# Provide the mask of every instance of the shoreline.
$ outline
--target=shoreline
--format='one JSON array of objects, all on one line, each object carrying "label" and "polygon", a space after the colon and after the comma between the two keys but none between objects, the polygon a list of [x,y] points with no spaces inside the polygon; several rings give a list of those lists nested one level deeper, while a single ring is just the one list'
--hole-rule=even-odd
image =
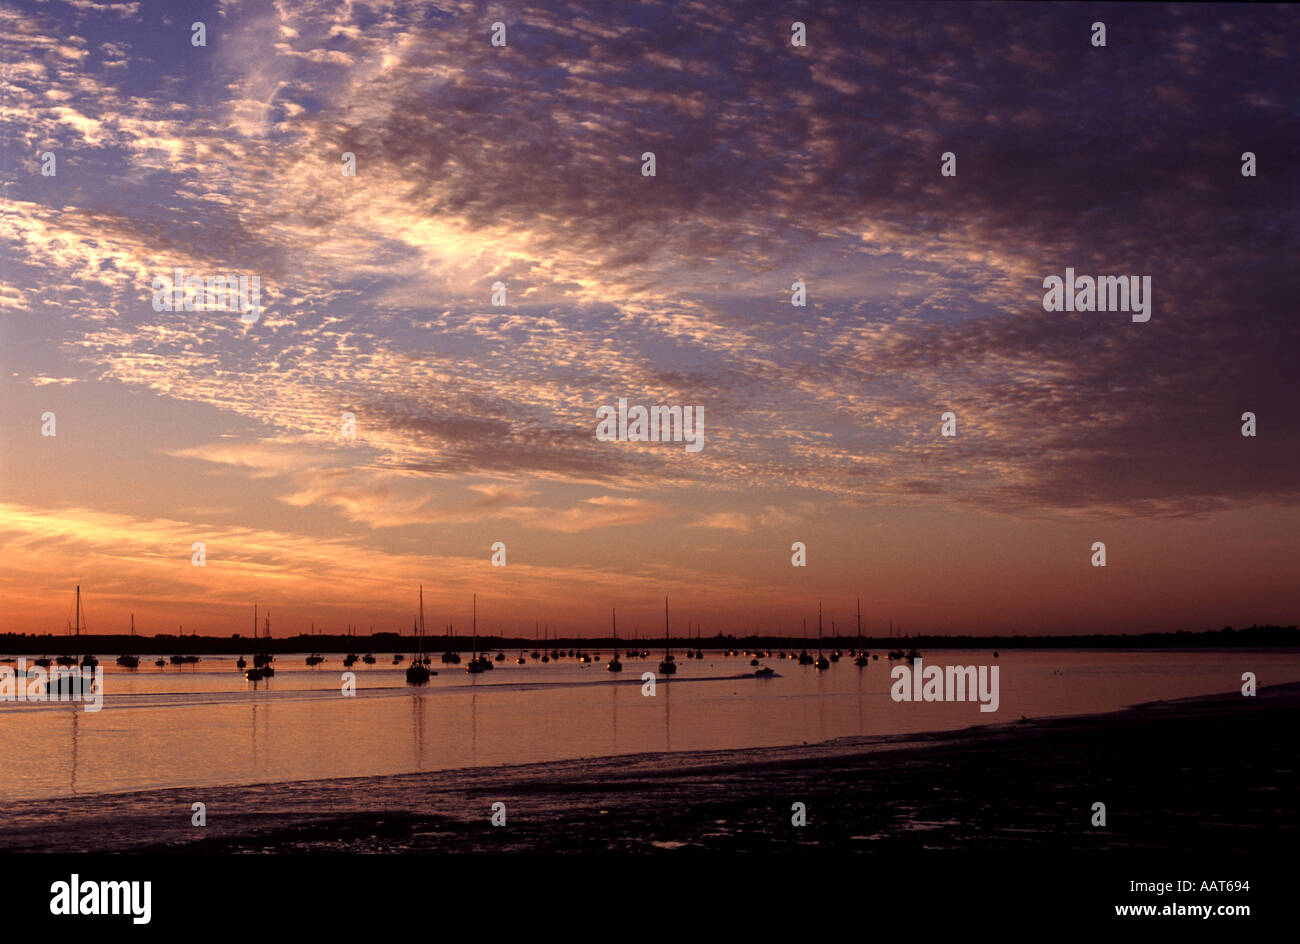
[{"label": "shoreline", "polygon": [[[1236,692],[1141,704],[1115,712],[1003,722],[921,734],[877,735],[771,748],[641,754],[381,776],[196,788],[173,788],[0,804],[6,826],[0,852],[515,852],[705,850],[722,851],[869,851],[944,848],[1070,850],[1114,847],[1196,852],[1258,851],[1295,843],[1296,811],[1286,809],[1297,783],[1291,737],[1300,719],[1300,682],[1261,688],[1253,699]],[[1106,802],[1108,826],[1090,826],[1092,803]],[[792,803],[806,804],[807,826],[791,826]],[[489,824],[495,801],[506,803],[506,826]],[[206,804],[206,827],[190,824],[195,801]]]}]

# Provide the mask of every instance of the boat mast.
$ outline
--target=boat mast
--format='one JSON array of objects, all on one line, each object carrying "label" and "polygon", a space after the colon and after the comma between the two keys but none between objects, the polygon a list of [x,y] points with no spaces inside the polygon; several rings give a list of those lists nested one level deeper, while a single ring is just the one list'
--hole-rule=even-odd
[{"label": "boat mast", "polygon": [[78,638],[81,625],[80,587],[77,584],[76,589],[76,629],[75,634]]},{"label": "boat mast", "polygon": [[822,604],[819,599],[818,620],[818,637],[819,659],[821,658],[822,654]]},{"label": "boat mast", "polygon": [[422,643],[424,632],[424,619],[422,589],[422,583],[419,590],[419,631],[417,634],[417,662],[422,664],[422,658],[423,654]]},{"label": "boat mast", "polygon": [[666,594],[665,599],[665,659],[669,654],[669,626],[668,603],[668,598]]},{"label": "boat mast", "polygon": [[473,596],[472,626],[473,640],[473,655],[475,659],[477,656],[477,646],[476,623],[476,593]]}]

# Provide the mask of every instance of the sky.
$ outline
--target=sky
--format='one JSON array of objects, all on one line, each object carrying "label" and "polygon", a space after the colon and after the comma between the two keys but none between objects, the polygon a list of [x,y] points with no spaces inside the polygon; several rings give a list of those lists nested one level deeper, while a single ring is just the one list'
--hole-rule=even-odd
[{"label": "sky", "polygon": [[[1134,632],[1296,622],[1300,601],[1300,395],[1296,389],[1300,8],[1267,5],[315,2],[164,3],[21,0],[0,8],[0,632],[66,632],[80,583],[90,630],[219,634],[249,631],[254,602],[272,613],[273,633],[409,630],[422,584],[429,630],[467,626],[474,593],[483,632],[603,633],[616,606],[621,633],[660,634],[667,594],[675,632],[813,631],[819,599],[839,631],[851,631],[859,598],[867,633]],[[263,311],[252,324],[230,311],[155,311],[152,281],[178,267],[195,276],[257,275]],[[705,445],[599,441],[595,411],[618,403],[703,407]],[[1044,278],[1077,274],[1151,276],[1151,320],[1120,312],[1044,311]],[[790,304],[794,281],[806,284],[807,306]],[[1241,435],[1243,412],[1256,413],[1257,435]],[[1256,154],[1256,176],[1242,175],[1242,152]]]}]

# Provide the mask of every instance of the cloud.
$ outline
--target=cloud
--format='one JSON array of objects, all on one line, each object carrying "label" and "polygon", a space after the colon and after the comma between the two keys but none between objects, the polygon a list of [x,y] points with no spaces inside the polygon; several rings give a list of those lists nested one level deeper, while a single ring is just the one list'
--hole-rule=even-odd
[{"label": "cloud", "polygon": [[[1299,404],[1280,354],[1300,341],[1281,278],[1296,248],[1296,207],[1276,173],[1242,179],[1237,157],[1248,141],[1274,168],[1297,149],[1297,132],[1276,118],[1298,89],[1283,52],[1300,23],[1294,9],[1249,8],[1227,30],[1217,7],[1138,9],[1127,14],[1149,52],[1086,70],[1096,55],[1066,12],[1025,19],[1008,7],[823,4],[809,20],[810,48],[790,49],[776,4],[694,4],[689,21],[552,2],[517,15],[504,51],[486,42],[487,7],[474,2],[423,11],[314,3],[231,9],[201,94],[186,70],[164,65],[152,87],[108,73],[90,48],[118,58],[146,43],[90,8],[134,15],[133,4],[77,5],[89,40],[60,27],[55,11],[6,12],[0,21],[13,102],[2,129],[28,151],[54,133],[78,199],[57,199],[37,173],[5,185],[0,237],[15,261],[0,306],[13,313],[55,312],[46,340],[72,361],[67,380],[80,375],[214,408],[267,429],[272,439],[334,450],[340,411],[355,411],[369,468],[361,475],[310,457],[293,469],[259,465],[257,474],[297,475],[283,499],[382,527],[508,509],[523,521],[561,506],[550,495],[477,509],[416,492],[410,482],[463,476],[622,491],[695,488],[694,502],[743,502],[750,490],[795,488],[843,502],[949,503],[1015,514],[1197,515],[1211,509],[1295,502]],[[595,442],[593,408],[626,395],[641,402],[702,403],[709,418],[708,447],[696,456]],[[259,324],[148,308],[150,277],[172,268],[259,273],[269,309]],[[1041,278],[1065,270],[1152,274],[1156,291],[1153,321],[1042,312]],[[559,530],[647,514],[647,508],[588,505],[586,497],[549,521]],[[737,530],[755,511],[726,508],[693,517],[698,526]],[[1247,443],[1235,431],[1241,411],[1255,408],[1267,434]],[[959,414],[957,439],[937,436],[939,412]],[[788,305],[793,277],[809,284],[808,309]],[[937,174],[943,151],[958,153],[958,177]],[[642,151],[656,151],[659,176],[640,175]],[[489,305],[490,284],[507,284],[507,307]],[[342,151],[357,154],[357,177],[340,174]]]}]

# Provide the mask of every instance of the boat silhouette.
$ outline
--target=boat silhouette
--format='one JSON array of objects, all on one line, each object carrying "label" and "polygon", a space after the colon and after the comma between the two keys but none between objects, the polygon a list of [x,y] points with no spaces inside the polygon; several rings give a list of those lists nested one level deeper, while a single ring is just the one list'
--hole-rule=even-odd
[{"label": "boat silhouette", "polygon": [[622,663],[619,661],[617,644],[616,611],[611,607],[611,618],[613,634],[614,648],[613,656],[606,667],[608,672],[621,672],[623,668]]},{"label": "boat silhouette", "polygon": [[[139,663],[139,655],[131,653],[122,653],[116,660],[117,664],[125,668],[134,669],[138,667]],[[135,630],[133,612],[130,616],[130,637],[135,638]]]},{"label": "boat silhouette", "polygon": [[410,665],[405,669],[405,677],[408,684],[424,684],[428,682],[432,674],[427,663],[427,659],[423,653],[424,621],[422,586],[420,584],[419,595],[419,617],[415,635],[417,646]]},{"label": "boat silhouette", "polygon": [[478,674],[493,668],[492,662],[485,655],[479,656],[477,649],[476,613],[476,593],[473,597],[472,631],[473,647],[472,657],[466,666],[466,671],[471,674]]},{"label": "boat silhouette", "polygon": [[665,595],[665,653],[664,658],[659,665],[659,674],[675,674],[678,669],[673,656],[669,648],[669,628],[668,597]]}]

